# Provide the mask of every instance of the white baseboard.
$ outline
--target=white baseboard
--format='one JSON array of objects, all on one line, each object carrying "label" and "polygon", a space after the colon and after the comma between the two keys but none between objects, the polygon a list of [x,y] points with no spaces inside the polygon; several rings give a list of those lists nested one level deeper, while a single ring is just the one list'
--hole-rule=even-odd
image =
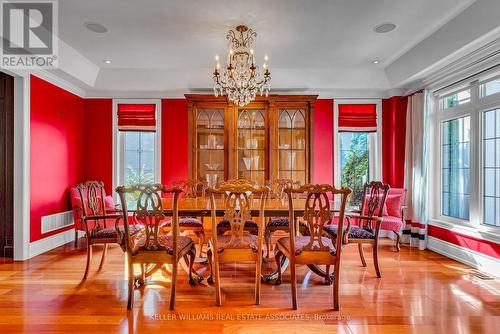
[{"label": "white baseboard", "polygon": [[428,237],[427,248],[435,252],[470,266],[481,271],[500,278],[500,260],[460,246],[429,236]]},{"label": "white baseboard", "polygon": [[[28,259],[46,252],[63,245],[69,242],[74,242],[75,234],[75,229],[71,229],[45,238],[29,243],[29,250]],[[81,235],[82,231],[79,231],[79,238]]]}]

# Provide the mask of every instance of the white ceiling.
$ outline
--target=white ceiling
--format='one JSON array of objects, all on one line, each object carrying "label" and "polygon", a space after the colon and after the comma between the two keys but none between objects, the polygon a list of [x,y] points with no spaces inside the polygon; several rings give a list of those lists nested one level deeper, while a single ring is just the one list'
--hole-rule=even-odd
[{"label": "white ceiling", "polygon": [[[160,95],[181,95],[190,91],[210,88],[213,59],[214,54],[225,55],[226,49],[225,36],[229,28],[238,24],[246,24],[258,33],[255,47],[258,59],[269,54],[272,76],[272,89],[287,89],[291,91],[342,92],[357,91],[365,95],[400,87],[404,77],[396,83],[387,79],[387,68],[399,58],[446,24],[475,1],[469,0],[355,0],[348,1],[304,0],[221,0],[217,1],[197,0],[170,1],[160,0],[137,1],[133,0],[59,0],[59,37],[67,46],[60,49],[60,70],[53,72],[58,76],[82,88],[91,96],[124,96],[156,93]],[[97,22],[109,28],[107,34],[97,34],[89,31],[82,25],[88,21]],[[373,33],[374,26],[385,22],[393,22],[398,26],[395,31],[385,34]],[[103,59],[112,59],[112,64],[104,64]],[[371,64],[376,58],[380,64]]]}]

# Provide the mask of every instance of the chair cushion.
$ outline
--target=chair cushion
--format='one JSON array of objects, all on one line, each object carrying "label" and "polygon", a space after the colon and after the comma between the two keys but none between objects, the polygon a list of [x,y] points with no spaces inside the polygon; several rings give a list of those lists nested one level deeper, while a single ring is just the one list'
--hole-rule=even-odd
[{"label": "chair cushion", "polygon": [[269,224],[268,222],[268,226],[287,226],[289,225],[289,221],[288,217],[278,217],[276,218],[271,218]]},{"label": "chair cushion", "polygon": [[[190,249],[195,245],[192,239],[186,236],[178,236],[177,241],[177,250],[178,254],[186,253]],[[158,244],[166,248],[166,253],[173,256],[173,236],[169,234],[158,235]],[[132,254],[138,254],[139,248],[144,247],[145,240],[145,236],[137,239],[133,242],[132,250]],[[150,251],[155,251],[155,249],[150,249]],[[140,251],[149,251],[143,249]]]},{"label": "chair cushion", "polygon": [[[295,255],[300,255],[304,247],[309,244],[310,240],[310,236],[300,236],[295,238],[295,249],[294,251]],[[336,254],[336,250],[330,238],[322,237],[321,239],[323,244],[329,248],[330,254],[334,255]],[[290,237],[286,236],[281,238],[276,242],[290,253]],[[317,240],[313,245],[319,246]]]},{"label": "chair cushion", "polygon": [[[203,227],[201,220],[191,217],[183,217],[179,219],[179,226],[182,227]],[[170,227],[173,221],[169,220],[162,224],[162,226]]]},{"label": "chair cushion", "polygon": [[[231,229],[229,221],[225,220],[221,220],[217,225],[217,232],[219,235]],[[258,233],[258,224],[253,221],[246,221],[244,226],[244,230],[247,230],[254,234]]]},{"label": "chair cushion", "polygon": [[233,244],[229,245],[232,235],[221,235],[217,236],[217,240],[219,249],[219,253],[226,249],[242,249],[249,248],[256,252],[258,244],[258,237],[254,235],[250,234],[244,234],[242,240],[236,236]]},{"label": "chair cushion", "polygon": [[402,218],[402,214],[401,209],[404,204],[405,198],[405,194],[400,195],[396,194],[388,194],[386,200],[387,214],[384,214],[384,216],[390,216]]},{"label": "chair cushion", "polygon": [[[350,231],[348,237],[350,239],[374,239],[375,237],[373,233],[362,228],[358,226],[351,226]],[[331,224],[324,227],[324,231],[330,235],[335,238],[337,236],[338,226],[336,225]],[[346,226],[345,228],[344,226],[344,232],[345,230]]]},{"label": "chair cushion", "polygon": [[381,230],[398,231],[398,232],[403,229],[404,225],[402,217],[388,216],[384,216],[382,221],[381,224]]},{"label": "chair cushion", "polygon": [[[117,238],[116,228],[113,226],[114,227],[98,228],[93,230],[91,234],[91,237],[97,239],[104,239]],[[144,228],[140,225],[129,225],[129,231],[130,235],[134,235],[141,231]],[[124,233],[124,227],[125,226],[121,225],[118,227],[121,233]]]}]

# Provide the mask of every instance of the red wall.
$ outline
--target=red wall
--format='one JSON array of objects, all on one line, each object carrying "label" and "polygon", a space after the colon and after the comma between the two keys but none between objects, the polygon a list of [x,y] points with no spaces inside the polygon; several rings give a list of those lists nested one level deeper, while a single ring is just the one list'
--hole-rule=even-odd
[{"label": "red wall", "polygon": [[35,241],[47,236],[61,232],[61,229],[41,235],[41,216],[67,211],[70,207],[67,188],[84,180],[84,110],[84,100],[79,97],[31,75],[30,84],[31,93],[30,100],[31,118],[30,127],[30,242]]},{"label": "red wall", "polygon": [[333,184],[334,179],[333,172],[333,99],[318,99],[315,104],[314,109],[314,155],[313,159],[314,165],[314,183],[324,183]]},{"label": "red wall", "polygon": [[405,150],[406,126],[406,117],[407,97],[396,96],[382,101],[382,172],[383,182],[389,183],[391,187],[395,187],[400,188],[404,187]]},{"label": "red wall", "polygon": [[104,182],[105,188],[107,194],[112,194],[114,190],[112,189],[112,99],[85,99],[85,149],[84,153],[85,159],[85,180],[98,180]]}]

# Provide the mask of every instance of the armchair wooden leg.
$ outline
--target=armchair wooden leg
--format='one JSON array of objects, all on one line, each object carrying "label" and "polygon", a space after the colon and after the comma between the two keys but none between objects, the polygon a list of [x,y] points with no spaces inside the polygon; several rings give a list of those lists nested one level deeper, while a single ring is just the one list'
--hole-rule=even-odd
[{"label": "armchair wooden leg", "polygon": [[376,274],[379,279],[381,277],[380,268],[379,270],[378,255],[378,244],[376,241],[373,246],[373,258]]},{"label": "armchair wooden leg", "polygon": [[266,253],[266,258],[268,258],[270,257],[271,239],[272,235],[270,231],[266,229],[266,231],[264,233],[264,241],[266,245],[266,249],[267,255]]},{"label": "armchair wooden leg", "polygon": [[367,266],[366,261],[364,256],[363,245],[362,243],[358,243],[358,248],[362,264],[363,267],[366,267]]},{"label": "armchair wooden leg", "polygon": [[213,255],[210,247],[207,251],[207,256],[209,264],[210,274],[207,280],[207,281],[209,284],[213,284],[214,282],[213,276],[214,272],[213,261]]},{"label": "armchair wooden leg", "polygon": [[396,237],[396,249],[398,253],[400,250],[400,244],[401,234],[399,232],[395,231],[392,231],[395,233]]},{"label": "armchair wooden leg", "polygon": [[275,283],[275,285],[279,285],[282,283],[281,270],[281,260],[283,255],[282,252],[277,249],[275,249],[275,255],[274,255],[277,267],[277,271],[278,277]]},{"label": "armchair wooden leg", "polygon": [[108,248],[108,244],[107,243],[103,245],[103,249],[100,263],[98,270],[100,271],[102,269],[107,253]]},{"label": "armchair wooden leg", "polygon": [[331,280],[330,273],[330,269],[331,265],[326,265],[326,271],[325,280],[325,284],[330,285],[332,283]]},{"label": "armchair wooden leg", "polygon": [[129,257],[128,274],[128,297],[127,308],[128,310],[132,310],[134,302],[134,292],[135,280],[133,263],[131,263],[131,259]]},{"label": "armchair wooden leg", "polygon": [[292,308],[296,311],[298,307],[297,302],[297,287],[296,272],[296,268],[295,264],[291,259],[290,261],[291,279],[292,299]]},{"label": "armchair wooden leg", "polygon": [[204,231],[198,231],[200,232],[195,232],[195,234],[199,241],[199,256],[202,257],[203,255],[203,246],[205,238],[205,234]]},{"label": "armchair wooden leg", "polygon": [[255,303],[256,305],[260,305],[261,286],[262,280],[261,274],[262,270],[263,251],[261,251],[257,256],[256,266],[255,281]]},{"label": "armchair wooden leg", "polygon": [[195,282],[192,276],[193,269],[193,265],[195,261],[196,255],[196,249],[193,245],[193,249],[189,252],[189,284],[194,286]]},{"label": "armchair wooden leg", "polygon": [[213,273],[215,281],[216,299],[216,304],[217,306],[221,306],[221,290],[220,275],[218,259],[218,256],[214,254],[213,263],[214,273]]},{"label": "armchair wooden leg", "polygon": [[78,246],[78,231],[75,227],[75,232],[74,247],[77,248]]},{"label": "armchair wooden leg", "polygon": [[174,261],[174,262],[172,265],[172,279],[171,288],[170,305],[169,309],[172,310],[176,309],[175,308],[176,289],[177,283],[178,262],[179,261]]},{"label": "armchair wooden leg", "polygon": [[89,269],[90,264],[92,259],[92,246],[88,237],[87,238],[87,258],[85,271],[83,279],[86,279],[88,275]]},{"label": "armchair wooden leg", "polygon": [[337,264],[334,268],[334,272],[333,291],[333,307],[335,311],[338,311],[339,309],[339,283],[340,273],[340,269],[338,265]]}]

